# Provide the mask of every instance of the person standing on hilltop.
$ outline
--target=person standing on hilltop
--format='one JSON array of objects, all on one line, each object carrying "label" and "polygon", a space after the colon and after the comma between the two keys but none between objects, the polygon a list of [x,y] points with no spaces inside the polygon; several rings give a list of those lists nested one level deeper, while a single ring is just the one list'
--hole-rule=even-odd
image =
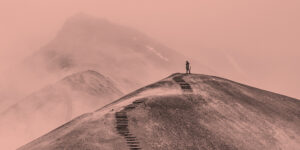
[{"label": "person standing on hilltop", "polygon": [[191,67],[189,61],[186,61],[186,74],[190,74],[191,72]]}]

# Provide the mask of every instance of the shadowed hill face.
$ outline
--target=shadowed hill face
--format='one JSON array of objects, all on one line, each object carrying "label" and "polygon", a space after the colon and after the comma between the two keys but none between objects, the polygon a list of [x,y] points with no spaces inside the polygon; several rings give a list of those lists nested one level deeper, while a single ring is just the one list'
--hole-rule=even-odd
[{"label": "shadowed hill face", "polygon": [[[1,148],[6,149],[14,148],[46,133],[58,126],[68,121],[77,116],[103,106],[122,96],[122,92],[118,89],[110,79],[94,71],[89,70],[87,71],[81,72],[74,74],[68,76],[56,83],[48,86],[30,95],[8,109],[8,110],[1,114],[0,123],[0,129],[2,134],[0,135],[1,141]],[[7,141],[14,141],[14,143],[6,142]],[[5,147],[6,145],[11,146],[10,148]]]},{"label": "shadowed hill face", "polygon": [[63,149],[128,149],[132,148],[139,149],[219,149],[226,150],[243,149],[247,150],[268,149],[277,149],[296,150],[300,145],[300,101],[295,99],[251,87],[221,78],[203,75],[193,75],[175,74],[167,78],[138,90],[92,113],[83,115],[28,144],[20,148],[20,150],[35,150],[42,149],[46,150]]}]

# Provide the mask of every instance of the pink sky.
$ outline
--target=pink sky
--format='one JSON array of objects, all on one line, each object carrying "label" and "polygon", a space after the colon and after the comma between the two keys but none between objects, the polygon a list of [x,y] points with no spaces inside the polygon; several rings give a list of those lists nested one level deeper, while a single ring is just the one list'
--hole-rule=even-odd
[{"label": "pink sky", "polygon": [[[299,86],[300,82],[300,72],[298,68],[300,53],[300,19],[300,0],[294,0],[228,0],[224,1],[220,0],[163,0],[159,1],[143,0],[113,0],[109,1],[95,0],[22,0],[0,0],[0,71],[17,63],[51,39],[61,27],[66,18],[79,12],[83,12],[101,18],[105,18],[118,23],[138,29],[143,32],[191,58],[197,59],[198,61],[216,71],[216,75],[293,97],[300,98]],[[202,73],[200,68],[198,73]]]}]

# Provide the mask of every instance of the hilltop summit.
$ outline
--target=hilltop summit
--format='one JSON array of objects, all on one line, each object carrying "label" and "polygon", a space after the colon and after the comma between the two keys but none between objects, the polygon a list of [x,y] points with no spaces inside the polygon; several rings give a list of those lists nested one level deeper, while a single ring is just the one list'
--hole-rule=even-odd
[{"label": "hilltop summit", "polygon": [[274,149],[295,150],[300,147],[300,101],[289,97],[255,88],[218,77],[194,74],[189,75],[177,73],[155,83],[147,86],[129,94],[91,113],[84,114],[43,136],[18,149],[21,150],[51,150],[70,149],[74,150],[89,149],[93,150],[100,149],[104,150],[135,149],[155,150],[178,149],[209,149],[232,150],[236,149],[243,150]]}]

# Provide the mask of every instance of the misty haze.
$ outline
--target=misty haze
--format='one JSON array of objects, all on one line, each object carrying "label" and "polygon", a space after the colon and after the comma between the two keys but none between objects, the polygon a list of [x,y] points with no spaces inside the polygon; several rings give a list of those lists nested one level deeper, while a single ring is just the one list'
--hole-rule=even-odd
[{"label": "misty haze", "polygon": [[262,1],[197,1],[147,1],[143,0],[121,1],[81,1],[63,0],[45,1],[31,0],[27,1],[5,0],[0,2],[1,25],[0,30],[0,149],[7,150],[97,150],[123,150],[162,149],[194,150],[203,149],[230,150],[252,150],[265,149],[300,150],[300,99],[299,87],[300,81],[299,60],[300,38],[300,2],[291,0],[285,2],[268,0]]}]

